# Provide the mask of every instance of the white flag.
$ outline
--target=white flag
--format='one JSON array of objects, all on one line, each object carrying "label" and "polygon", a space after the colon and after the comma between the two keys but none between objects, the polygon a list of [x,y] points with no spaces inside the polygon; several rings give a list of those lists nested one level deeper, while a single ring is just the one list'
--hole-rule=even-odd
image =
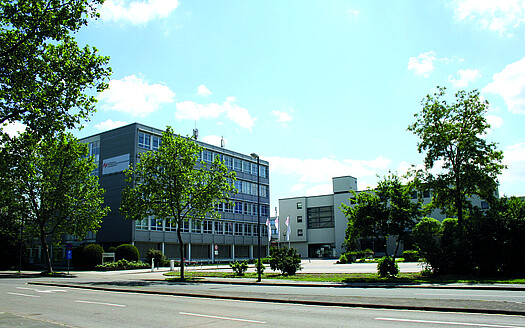
[{"label": "white flag", "polygon": [[286,222],[285,221],[287,228],[287,241],[291,240],[290,239],[291,229],[289,217],[288,215]]},{"label": "white flag", "polygon": [[275,221],[274,225],[275,224],[276,231],[278,238],[279,241],[280,239],[279,225],[279,221],[278,217],[276,217]]},{"label": "white flag", "polygon": [[271,241],[271,223],[269,219],[270,218],[267,218],[266,225],[267,225],[268,233],[268,241]]}]

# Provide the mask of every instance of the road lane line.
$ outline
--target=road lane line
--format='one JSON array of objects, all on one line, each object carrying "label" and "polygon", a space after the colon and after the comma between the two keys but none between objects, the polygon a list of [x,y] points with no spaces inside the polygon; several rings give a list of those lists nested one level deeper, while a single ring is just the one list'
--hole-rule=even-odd
[{"label": "road lane line", "polygon": [[40,293],[49,293],[62,292],[66,292],[68,291],[55,289],[49,290],[43,290],[34,288],[20,287],[16,287],[16,289],[29,290],[34,291]]},{"label": "road lane line", "polygon": [[101,305],[111,306],[118,307],[126,307],[126,305],[116,304],[111,303],[97,302],[91,301],[75,300],[75,302],[80,303],[94,304]]},{"label": "road lane line", "polygon": [[388,321],[409,322],[413,323],[434,324],[452,325],[465,326],[485,327],[496,328],[522,328],[522,326],[499,325],[489,324],[468,323],[460,322],[433,321],[425,320],[406,319],[392,318],[375,318],[375,320]]},{"label": "road lane line", "polygon": [[29,297],[33,297],[37,298],[41,296],[33,295],[24,294],[16,293],[8,292],[7,294],[11,295],[22,296]]},{"label": "road lane line", "polygon": [[257,323],[264,324],[267,322],[254,320],[235,318],[229,317],[225,317],[209,315],[192,313],[183,312],[179,312],[179,314],[193,316],[210,318],[217,319],[229,320],[234,321],[238,321],[252,323]]}]

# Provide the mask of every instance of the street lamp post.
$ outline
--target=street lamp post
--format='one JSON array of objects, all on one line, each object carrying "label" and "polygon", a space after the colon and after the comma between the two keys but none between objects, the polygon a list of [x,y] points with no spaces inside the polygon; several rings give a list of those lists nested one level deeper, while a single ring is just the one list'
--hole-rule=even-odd
[{"label": "street lamp post", "polygon": [[255,159],[257,160],[257,212],[258,220],[257,218],[258,232],[258,262],[257,267],[258,277],[257,282],[261,282],[261,253],[260,255],[261,249],[261,234],[260,213],[260,159],[259,157],[256,153],[252,153],[251,156]]}]

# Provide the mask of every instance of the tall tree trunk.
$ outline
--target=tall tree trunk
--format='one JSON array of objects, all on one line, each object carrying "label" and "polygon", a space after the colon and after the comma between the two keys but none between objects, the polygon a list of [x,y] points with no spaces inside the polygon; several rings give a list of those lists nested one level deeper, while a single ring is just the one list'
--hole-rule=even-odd
[{"label": "tall tree trunk", "polygon": [[181,281],[185,279],[184,275],[185,259],[185,253],[184,244],[181,235],[181,228],[183,223],[180,219],[177,228],[177,234],[179,241],[180,251],[179,249],[180,261],[180,275]]},{"label": "tall tree trunk", "polygon": [[42,247],[44,251],[44,257],[46,266],[49,273],[53,272],[52,269],[52,264],[49,251],[48,246],[46,242],[46,238],[44,233],[42,229],[41,234],[41,241]]}]

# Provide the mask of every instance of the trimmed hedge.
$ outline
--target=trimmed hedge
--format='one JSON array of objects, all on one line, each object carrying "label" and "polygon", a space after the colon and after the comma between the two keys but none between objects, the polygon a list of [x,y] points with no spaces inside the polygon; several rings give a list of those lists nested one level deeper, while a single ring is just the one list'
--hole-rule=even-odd
[{"label": "trimmed hedge", "polygon": [[92,268],[99,264],[101,264],[102,260],[102,253],[104,253],[103,247],[97,244],[89,244],[83,249],[82,254],[83,262],[87,267]]},{"label": "trimmed hedge", "polygon": [[123,244],[118,246],[115,250],[115,260],[118,261],[122,259],[133,262],[139,261],[140,254],[136,246],[129,244]]}]

